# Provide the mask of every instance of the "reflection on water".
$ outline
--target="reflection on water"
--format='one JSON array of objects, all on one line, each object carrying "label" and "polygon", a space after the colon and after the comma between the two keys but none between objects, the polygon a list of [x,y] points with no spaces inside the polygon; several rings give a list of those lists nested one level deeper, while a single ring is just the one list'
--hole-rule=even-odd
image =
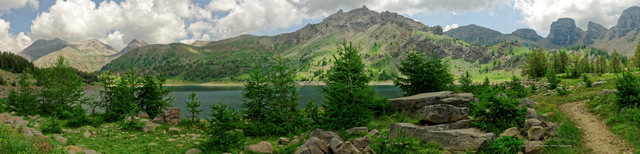
[{"label": "reflection on water", "polygon": [[[202,111],[199,116],[203,118],[206,117],[211,113],[210,105],[219,102],[227,105],[237,110],[241,110],[241,105],[243,101],[241,89],[244,87],[238,86],[173,86],[173,92],[170,94],[173,99],[173,106],[182,109],[184,119],[188,114],[185,102],[188,100],[188,96],[191,92],[195,92],[197,94],[196,98],[200,101]],[[303,108],[307,103],[312,102],[319,106],[323,100],[321,89],[322,86],[306,86],[298,88],[301,99],[298,107]],[[376,85],[374,87],[378,96],[389,98],[395,98],[402,95],[401,91],[396,87],[392,85]],[[97,99],[97,89],[96,89],[86,91],[87,96],[91,96]]]}]

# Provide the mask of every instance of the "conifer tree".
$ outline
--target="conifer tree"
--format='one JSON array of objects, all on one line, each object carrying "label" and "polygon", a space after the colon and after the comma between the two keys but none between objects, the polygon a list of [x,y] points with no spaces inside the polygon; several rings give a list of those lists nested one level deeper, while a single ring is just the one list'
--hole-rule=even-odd
[{"label": "conifer tree", "polygon": [[613,51],[612,56],[610,64],[610,72],[613,73],[618,73],[622,72],[622,64],[619,55],[619,54],[614,48],[614,53]]},{"label": "conifer tree", "polygon": [[548,61],[546,55],[546,54],[541,48],[537,48],[536,50],[535,48],[533,53],[527,57],[525,66],[523,66],[523,72],[524,74],[533,78],[542,77],[545,75],[547,67],[548,67]]},{"label": "conifer tree", "polygon": [[396,77],[394,80],[394,85],[398,86],[404,93],[405,96],[413,95],[421,93],[430,92],[441,91],[447,89],[449,85],[453,83],[453,75],[449,71],[449,66],[445,64],[442,60],[435,57],[430,57],[425,59],[424,54],[413,51],[408,53],[407,58],[401,62],[399,69],[402,74],[406,76],[406,78],[402,77]]},{"label": "conifer tree", "polygon": [[203,110],[201,109],[200,108],[201,104],[200,103],[196,97],[196,94],[197,93],[193,92],[187,97],[189,97],[188,101],[186,103],[188,111],[191,113],[191,120],[192,122],[196,122],[196,118],[198,114]]},{"label": "conifer tree", "polygon": [[632,59],[632,67],[636,69],[640,70],[640,43],[639,41],[634,52]]},{"label": "conifer tree", "polygon": [[323,106],[325,109],[324,115],[325,119],[325,127],[332,129],[340,129],[351,128],[357,126],[364,126],[370,121],[375,114],[375,109],[381,110],[385,108],[380,105],[387,104],[376,96],[373,88],[367,85],[370,80],[365,71],[365,66],[360,55],[358,55],[358,49],[350,42],[343,41],[339,46],[337,50],[337,55],[334,56],[334,64],[329,71],[324,82],[327,86],[322,88],[322,92],[325,98]]}]

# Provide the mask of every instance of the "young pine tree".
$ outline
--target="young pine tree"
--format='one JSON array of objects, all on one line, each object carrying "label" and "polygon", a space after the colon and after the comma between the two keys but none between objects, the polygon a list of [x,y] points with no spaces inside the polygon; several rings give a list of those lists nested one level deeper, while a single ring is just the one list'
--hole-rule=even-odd
[{"label": "young pine tree", "polygon": [[376,107],[386,103],[376,96],[373,88],[367,85],[370,79],[365,72],[365,66],[360,55],[358,55],[357,47],[350,42],[343,41],[338,47],[336,56],[334,56],[335,62],[326,76],[325,82],[327,86],[322,88],[322,92],[325,98],[324,105],[325,110],[324,114],[325,122],[325,127],[332,129],[343,129],[366,125],[372,118],[375,114],[376,110],[383,110],[385,107]]},{"label": "young pine tree", "polygon": [[42,85],[42,89],[40,90],[41,102],[41,111],[43,111],[45,115],[57,115],[64,119],[68,118],[75,115],[63,114],[68,112],[75,109],[72,108],[78,108],[82,104],[88,102],[87,98],[84,97],[84,92],[82,80],[75,72],[73,68],[66,63],[64,58],[61,55],[53,66],[45,70],[39,75],[38,80]]},{"label": "young pine tree", "polygon": [[401,62],[399,69],[402,74],[406,76],[406,78],[402,77],[396,77],[394,80],[394,85],[398,86],[401,90],[405,92],[404,95],[407,96],[428,92],[432,92],[446,90],[449,85],[453,83],[453,75],[449,71],[449,67],[439,59],[432,57],[425,59],[423,53],[419,53],[415,52],[409,52],[406,59]]},{"label": "young pine tree", "polygon": [[524,74],[533,78],[543,77],[545,75],[548,65],[548,61],[546,55],[546,53],[540,48],[536,48],[533,53],[526,58],[526,64],[523,68],[523,72]]},{"label": "young pine tree", "polygon": [[148,113],[150,117],[154,117],[162,113],[164,109],[171,106],[171,103],[174,99],[168,95],[173,90],[170,88],[165,88],[164,85],[167,79],[160,75],[154,76],[149,74],[145,74],[140,81],[141,81],[142,86],[137,88],[138,94],[137,98],[138,100],[138,108],[142,111]]},{"label": "young pine tree", "polygon": [[473,83],[472,78],[468,71],[466,71],[458,80],[458,81],[461,86],[461,91],[465,92],[469,92],[473,91],[472,86]]},{"label": "young pine tree", "polygon": [[622,72],[622,63],[619,56],[620,56],[616,50],[613,51],[610,63],[610,72],[613,73],[618,73]]},{"label": "young pine tree", "polygon": [[18,91],[11,90],[8,95],[8,101],[9,105],[16,107],[17,112],[31,115],[32,114],[37,114],[41,112],[40,104],[37,99],[35,89],[31,88],[32,84],[29,80],[27,73],[23,72],[18,78],[18,83],[19,87]]},{"label": "young pine tree", "polygon": [[201,105],[199,101],[196,97],[196,93],[194,92],[192,92],[189,96],[188,95],[189,99],[186,103],[188,110],[191,114],[191,120],[192,122],[196,122],[196,119],[199,114],[202,110],[200,108]]},{"label": "young pine tree", "polygon": [[635,69],[640,70],[640,42],[638,42],[638,43],[635,50],[632,58],[632,63],[633,61],[632,65]]},{"label": "young pine tree", "polygon": [[206,132],[210,140],[204,143],[204,150],[213,153],[222,151],[223,152],[229,152],[234,149],[240,148],[244,143],[245,138],[242,131],[236,131],[236,129],[241,129],[244,124],[241,118],[241,115],[227,106],[223,104],[216,105],[215,103],[210,106],[212,110],[211,119],[209,119],[210,127]]},{"label": "young pine tree", "polygon": [[558,78],[554,69],[549,69],[546,75],[547,82],[549,82],[549,86],[548,89],[552,89],[550,90],[556,89],[561,80]]}]

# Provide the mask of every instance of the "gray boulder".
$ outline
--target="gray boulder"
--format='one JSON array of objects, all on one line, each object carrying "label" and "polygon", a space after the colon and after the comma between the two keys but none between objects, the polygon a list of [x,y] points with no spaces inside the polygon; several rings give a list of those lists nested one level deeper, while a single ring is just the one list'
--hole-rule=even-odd
[{"label": "gray boulder", "polygon": [[458,94],[450,91],[440,91],[442,92],[423,93],[405,97],[390,99],[390,110],[395,111],[404,111],[410,114],[416,113],[425,106],[439,104],[447,104],[452,105],[458,107],[470,107],[470,102],[477,102],[477,98],[473,94],[469,93]]},{"label": "gray boulder", "polygon": [[428,126],[418,126],[413,124],[405,123],[396,123],[391,125],[390,133],[389,137],[394,138],[406,136],[411,136],[426,142],[434,142],[440,144],[443,148],[447,150],[458,151],[464,151],[467,149],[475,150],[483,146],[489,145],[491,143],[496,139],[493,133],[488,133],[475,128],[458,129],[438,130],[438,127]]},{"label": "gray boulder", "polygon": [[356,127],[348,129],[345,131],[349,134],[353,134],[355,133],[362,134],[367,134],[369,132],[367,127]]},{"label": "gray boulder", "polygon": [[364,150],[368,145],[372,143],[371,138],[368,136],[364,136],[366,137],[362,137],[354,139],[351,143],[359,150],[363,152],[364,152]]},{"label": "gray boulder", "polygon": [[552,122],[545,122],[546,126],[545,131],[545,135],[550,137],[554,137],[558,135],[558,131],[559,129],[558,125]]},{"label": "gray boulder", "polygon": [[304,142],[301,146],[297,148],[295,154],[321,154],[328,153],[332,152],[329,149],[329,148],[325,142],[314,136],[312,136]]},{"label": "gray boulder", "polygon": [[170,109],[170,110],[162,114],[156,116],[153,120],[153,122],[160,123],[169,123],[173,125],[177,125],[180,122],[181,118],[181,110],[177,108],[173,108],[175,109]]},{"label": "gray boulder", "polygon": [[423,107],[420,111],[420,121],[424,123],[429,123],[438,124],[455,122],[464,119],[468,119],[469,108],[465,107],[457,107],[452,105],[446,104],[437,104],[435,105],[430,105]]},{"label": "gray boulder", "polygon": [[543,138],[545,134],[545,129],[543,127],[539,126],[534,126],[527,130],[527,140],[531,140],[531,141],[535,140],[539,140]]},{"label": "gray boulder", "polygon": [[273,147],[271,143],[269,142],[263,141],[259,142],[259,143],[246,146],[245,145],[245,150],[254,152],[259,153],[272,153],[273,151]]},{"label": "gray boulder", "polygon": [[537,119],[538,117],[536,110],[532,108],[527,108],[526,119]]},{"label": "gray boulder", "polygon": [[596,81],[598,82],[594,82],[590,85],[593,87],[599,86],[604,84],[607,82],[605,81]]},{"label": "gray boulder", "polygon": [[324,129],[317,128],[317,129],[310,133],[311,138],[312,137],[316,137],[321,140],[325,143],[331,143],[331,141],[334,137],[335,138],[341,141],[343,140],[336,132],[328,131],[322,130]]},{"label": "gray boulder", "polygon": [[540,120],[536,119],[526,119],[525,122],[524,126],[524,130],[530,130],[528,129],[534,126],[543,126],[542,122]]},{"label": "gray boulder", "polygon": [[362,153],[350,142],[348,141],[343,143],[342,143],[338,145],[334,152],[334,153],[339,154],[358,154]]},{"label": "gray boulder", "polygon": [[544,145],[542,141],[524,141],[525,153],[529,153],[527,154],[534,153],[540,153],[540,152],[543,148]]},{"label": "gray boulder", "polygon": [[536,102],[533,101],[527,98],[525,98],[520,101],[521,104],[517,107],[521,108],[519,107],[525,106],[529,108],[534,108],[534,107],[536,103]]},{"label": "gray boulder", "polygon": [[518,128],[516,127],[512,127],[508,129],[504,131],[502,131],[504,132],[500,134],[500,137],[505,136],[513,137],[517,137],[522,136],[519,134],[521,134]]}]

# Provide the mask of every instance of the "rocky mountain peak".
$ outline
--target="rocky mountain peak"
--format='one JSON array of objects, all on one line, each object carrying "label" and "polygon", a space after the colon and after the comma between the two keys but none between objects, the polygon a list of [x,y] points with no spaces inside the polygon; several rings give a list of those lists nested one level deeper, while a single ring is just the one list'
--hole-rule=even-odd
[{"label": "rocky mountain peak", "polygon": [[150,45],[147,42],[143,41],[139,41],[135,39],[133,39],[128,45],[119,52],[119,54],[125,53],[132,50],[140,47]]},{"label": "rocky mountain peak", "polygon": [[76,48],[82,50],[90,51],[94,51],[99,53],[114,54],[115,49],[112,47],[96,39],[89,39],[91,40],[82,41],[78,42],[70,43],[72,45]]},{"label": "rocky mountain peak", "polygon": [[636,6],[633,6],[623,11],[617,23],[613,28],[613,35],[611,36],[615,36],[619,38],[624,36],[626,35],[633,30],[639,30],[640,28],[640,7]]},{"label": "rocky mountain peak", "polygon": [[18,53],[18,55],[25,57],[28,60],[32,61],[32,62],[45,55],[52,52],[59,50],[68,46],[69,46],[68,42],[63,40],[59,38],[54,38],[56,39],[48,40],[40,39],[36,41],[29,46]]},{"label": "rocky mountain peak", "polygon": [[594,40],[601,39],[604,37],[608,30],[603,26],[594,22],[589,21],[587,29],[583,42],[585,44],[590,44],[594,43]]},{"label": "rocky mountain peak", "polygon": [[516,36],[526,40],[537,41],[544,38],[540,37],[535,30],[528,28],[521,28],[523,29],[518,29],[510,34],[514,35],[512,36]]},{"label": "rocky mountain peak", "polygon": [[549,39],[552,44],[559,45],[571,45],[577,42],[582,36],[583,30],[577,27],[575,23],[575,20],[571,18],[560,18],[556,21],[555,21],[551,24],[550,33],[547,38]]}]

